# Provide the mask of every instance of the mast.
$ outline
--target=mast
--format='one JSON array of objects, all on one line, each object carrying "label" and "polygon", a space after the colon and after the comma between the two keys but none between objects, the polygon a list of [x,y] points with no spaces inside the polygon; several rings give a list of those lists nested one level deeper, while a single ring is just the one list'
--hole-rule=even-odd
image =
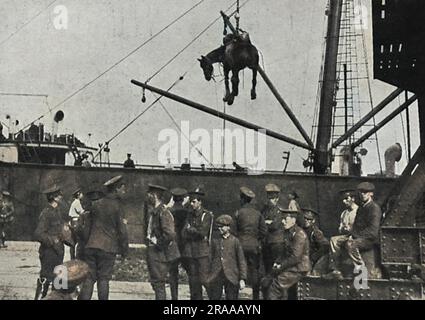
[{"label": "mast", "polygon": [[335,101],[335,96],[337,79],[337,63],[339,39],[343,0],[330,0],[330,6],[328,16],[328,24],[326,42],[326,47],[325,58],[321,91],[319,117],[315,156],[314,161],[314,172],[318,174],[326,174],[330,163],[329,145],[331,137],[332,123],[332,112]]}]

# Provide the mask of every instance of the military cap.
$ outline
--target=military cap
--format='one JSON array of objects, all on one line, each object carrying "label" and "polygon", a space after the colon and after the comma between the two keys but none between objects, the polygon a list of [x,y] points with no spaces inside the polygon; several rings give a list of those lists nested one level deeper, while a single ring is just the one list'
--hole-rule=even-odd
[{"label": "military cap", "polygon": [[[86,279],[90,272],[90,269],[87,263],[81,260],[73,260],[67,261],[57,267],[60,267],[57,269],[59,274],[56,275],[59,277],[66,277],[68,282],[68,286],[72,286],[73,287],[78,285],[82,283]],[[64,267],[68,271],[65,273],[60,271]]]},{"label": "military cap", "polygon": [[225,214],[220,216],[216,219],[216,224],[219,226],[230,226],[232,222],[232,217],[229,215]]},{"label": "military cap", "polygon": [[205,196],[205,193],[202,187],[198,187],[193,190],[189,192],[190,197],[194,198],[198,197],[202,197]]},{"label": "military cap", "polygon": [[74,191],[73,191],[72,195],[74,196],[81,192],[81,188],[78,188]]},{"label": "military cap", "polygon": [[280,192],[280,188],[276,185],[272,183],[265,185],[265,191],[268,192]]},{"label": "military cap", "polygon": [[3,190],[2,193],[2,195],[10,197],[11,195],[9,191]]},{"label": "military cap", "polygon": [[187,190],[183,188],[174,188],[170,190],[172,191],[171,192],[172,196],[177,197],[183,197],[187,195]]},{"label": "military cap", "polygon": [[148,190],[151,191],[159,191],[164,192],[162,191],[167,191],[167,188],[164,187],[159,185],[153,184],[148,184]]},{"label": "military cap", "polygon": [[375,185],[369,182],[361,182],[357,187],[357,189],[358,191],[371,192],[375,191]]},{"label": "military cap", "polygon": [[289,216],[297,218],[299,215],[298,211],[296,211],[285,209],[279,209],[279,210],[281,214],[282,218],[287,218],[285,217]]},{"label": "military cap", "polygon": [[109,187],[110,187],[122,180],[122,175],[117,175],[119,176],[116,176],[112,178],[104,183],[104,186]]},{"label": "military cap", "polygon": [[127,156],[130,157],[131,157],[132,154],[131,153],[127,153]]},{"label": "military cap", "polygon": [[56,184],[42,191],[43,194],[51,194],[61,191],[61,189]]},{"label": "military cap", "polygon": [[247,187],[244,186],[240,187],[240,193],[249,198],[255,198],[255,193],[250,189]]}]

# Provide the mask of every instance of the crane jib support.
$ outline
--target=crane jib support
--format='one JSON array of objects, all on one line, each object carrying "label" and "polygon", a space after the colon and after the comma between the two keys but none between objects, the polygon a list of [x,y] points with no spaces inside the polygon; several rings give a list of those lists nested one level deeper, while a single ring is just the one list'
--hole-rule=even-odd
[{"label": "crane jib support", "polygon": [[136,80],[130,80],[135,85],[158,94],[165,97],[178,102],[220,118],[242,126],[246,128],[261,132],[263,130],[266,135],[274,138],[294,145],[308,150],[313,150],[312,147],[304,143],[276,132],[264,128],[260,126],[256,125],[235,117],[205,106],[190,100],[169,92],[149,85],[145,83],[140,82]]}]

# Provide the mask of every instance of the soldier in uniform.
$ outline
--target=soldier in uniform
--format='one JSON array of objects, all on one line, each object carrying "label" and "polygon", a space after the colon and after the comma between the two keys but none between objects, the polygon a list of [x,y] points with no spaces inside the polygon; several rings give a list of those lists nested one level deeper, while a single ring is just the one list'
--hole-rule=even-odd
[{"label": "soldier in uniform", "polygon": [[147,262],[151,285],[155,293],[155,300],[166,300],[166,295],[165,286],[168,274],[171,264],[175,262],[180,256],[179,249],[178,249],[173,215],[163,203],[163,192],[167,190],[166,188],[158,185],[149,184],[149,188],[147,194],[147,200],[151,208],[148,219],[147,230]]},{"label": "soldier in uniform", "polygon": [[346,250],[355,267],[360,267],[365,265],[362,257],[359,251],[372,249],[377,244],[379,244],[379,235],[380,223],[382,214],[381,209],[377,203],[373,199],[375,187],[372,183],[366,182],[362,182],[357,186],[357,190],[359,193],[361,204],[358,208],[352,229],[349,233],[346,234],[345,241],[339,240],[331,243],[330,252],[329,267],[331,272],[324,276],[327,278],[331,278],[342,279],[343,277],[339,269],[339,262],[342,250]]},{"label": "soldier in uniform", "polygon": [[206,194],[199,188],[189,193],[190,198],[190,202],[192,209],[186,220],[182,233],[182,237],[185,244],[182,254],[183,257],[188,258],[189,262],[189,279],[191,300],[203,300],[202,286],[209,290],[207,283],[209,270],[210,243],[212,234],[213,220],[213,213],[203,208],[202,204],[202,200],[205,195]]},{"label": "soldier in uniform", "polygon": [[[171,190],[173,204],[169,209],[174,219],[175,230],[176,236],[176,240],[179,250],[179,252],[183,252],[184,248],[184,243],[181,235],[189,210],[184,202],[187,195],[187,190],[182,188],[175,188]],[[188,275],[189,273],[189,263],[187,258],[180,257],[180,258],[175,260],[171,263],[170,274],[170,286],[171,296],[172,300],[178,300],[178,285],[179,265],[181,264]]]},{"label": "soldier in uniform", "polygon": [[267,233],[263,250],[263,254],[264,266],[266,274],[268,274],[272,271],[272,267],[277,258],[280,256],[283,240],[281,218],[281,211],[278,205],[280,191],[279,187],[272,183],[265,186],[265,190],[267,194],[268,201],[262,211],[263,216],[265,220],[267,227]]},{"label": "soldier in uniform", "polygon": [[14,206],[11,198],[11,194],[5,190],[1,192],[0,205],[0,248],[7,248],[7,245],[5,243],[8,231],[10,225],[14,219]]},{"label": "soldier in uniform", "polygon": [[216,224],[219,229],[221,236],[219,239],[213,239],[211,247],[211,272],[209,277],[210,295],[210,300],[220,300],[222,296],[223,288],[226,296],[226,300],[238,300],[239,290],[244,289],[247,276],[247,266],[242,246],[237,238],[230,233],[230,226],[232,223],[232,218],[228,215],[222,215],[216,219]]},{"label": "soldier in uniform", "polygon": [[104,183],[104,186],[107,192],[105,196],[93,202],[90,211],[90,229],[87,242],[84,249],[84,255],[83,260],[90,266],[90,275],[82,285],[81,292],[78,298],[80,300],[90,300],[92,296],[95,282],[97,282],[98,300],[109,300],[109,282],[112,277],[113,268],[117,254],[121,254],[124,258],[128,252],[128,238],[126,222],[122,209],[121,198],[125,191],[125,185],[122,180],[122,176],[116,176]]},{"label": "soldier in uniform", "polygon": [[244,186],[240,188],[240,199],[241,207],[235,214],[235,230],[238,238],[242,246],[248,269],[248,283],[252,286],[253,292],[253,300],[259,300],[260,275],[261,255],[261,244],[266,236],[267,230],[263,215],[250,203],[255,197],[255,192]]},{"label": "soldier in uniform", "polygon": [[282,222],[284,230],[283,234],[284,238],[284,248],[281,255],[274,264],[272,273],[274,277],[269,290],[268,298],[272,300],[288,300],[288,289],[294,285],[311,270],[311,265],[309,255],[309,242],[305,231],[297,225],[297,213],[291,212],[285,212]]},{"label": "soldier in uniform", "polygon": [[303,228],[306,233],[309,240],[310,248],[310,260],[313,267],[319,259],[323,256],[328,253],[329,249],[329,242],[326,238],[323,233],[319,228],[317,224],[316,219],[317,212],[312,209],[308,208],[306,209],[302,209],[304,218],[304,223]]},{"label": "soldier in uniform", "polygon": [[79,285],[86,279],[90,272],[88,264],[80,260],[71,260],[59,265],[56,269],[57,271],[55,280],[57,280],[58,288],[54,285],[50,294],[46,296],[43,300],[74,300],[75,293],[78,285]]},{"label": "soldier in uniform", "polygon": [[64,226],[67,225],[63,215],[60,210],[61,208],[59,204],[62,197],[60,188],[57,186],[53,186],[42,192],[47,196],[48,205],[44,208],[39,217],[37,226],[34,235],[36,241],[40,242],[39,255],[41,265],[40,276],[37,282],[35,301],[45,297],[48,293],[49,287],[54,278],[54,270],[56,266],[62,264],[64,256],[64,239],[63,234]]}]

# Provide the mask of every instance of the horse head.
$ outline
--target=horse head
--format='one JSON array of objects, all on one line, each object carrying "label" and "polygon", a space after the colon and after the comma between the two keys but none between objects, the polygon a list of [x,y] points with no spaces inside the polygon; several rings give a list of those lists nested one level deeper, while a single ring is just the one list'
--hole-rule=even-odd
[{"label": "horse head", "polygon": [[207,57],[203,56],[202,55],[200,60],[198,57],[198,61],[200,62],[200,65],[203,70],[205,79],[208,81],[209,81],[212,79],[213,75],[213,71],[214,71],[212,62]]}]

